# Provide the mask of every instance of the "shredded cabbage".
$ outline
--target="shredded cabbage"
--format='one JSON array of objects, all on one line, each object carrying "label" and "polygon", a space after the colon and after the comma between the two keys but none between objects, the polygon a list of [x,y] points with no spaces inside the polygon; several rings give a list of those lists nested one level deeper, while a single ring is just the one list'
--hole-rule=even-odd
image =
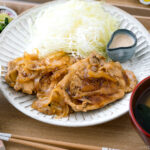
[{"label": "shredded cabbage", "polygon": [[107,12],[103,8],[103,4],[97,1],[77,0],[71,0],[61,3],[57,3],[57,5],[51,6],[38,16],[32,28],[32,33],[31,48],[39,48],[39,53],[42,57],[49,53],[59,50],[63,51],[84,57],[88,56],[90,52],[95,51],[100,53],[106,57],[106,46],[109,40],[112,33],[119,27],[119,23],[116,18],[112,16]]}]

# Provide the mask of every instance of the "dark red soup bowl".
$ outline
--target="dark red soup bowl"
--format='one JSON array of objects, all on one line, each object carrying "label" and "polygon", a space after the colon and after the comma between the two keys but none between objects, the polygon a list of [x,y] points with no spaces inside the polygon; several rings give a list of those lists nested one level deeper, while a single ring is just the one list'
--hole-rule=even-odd
[{"label": "dark red soup bowl", "polygon": [[[144,99],[144,95],[147,91],[150,92],[150,76],[146,78],[139,83],[135,88],[132,93],[130,101],[129,111],[132,122],[134,126],[137,130],[139,134],[144,141],[149,147],[150,145],[150,121],[146,122],[143,121],[141,116],[137,116],[137,111],[136,109],[138,108],[139,104],[144,106],[146,106],[142,104]],[[146,118],[145,120],[149,120],[150,118],[149,118],[150,116],[147,115],[148,117],[148,119]],[[142,124],[144,124],[146,123],[146,129],[145,126]],[[149,109],[147,110],[150,110],[150,108],[146,107]],[[145,114],[149,111],[144,111],[146,112]],[[142,120],[142,123],[139,121]],[[144,115],[144,116],[145,117],[146,115]]]}]

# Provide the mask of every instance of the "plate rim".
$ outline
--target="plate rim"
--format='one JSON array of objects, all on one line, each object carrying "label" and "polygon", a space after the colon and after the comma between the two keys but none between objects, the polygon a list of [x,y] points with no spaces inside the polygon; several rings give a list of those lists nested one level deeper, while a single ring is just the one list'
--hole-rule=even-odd
[{"label": "plate rim", "polygon": [[[19,108],[21,106],[15,103],[16,104],[14,104],[9,95],[9,92],[6,92],[4,88],[1,88],[5,86],[1,83],[0,84],[0,88],[3,94],[9,102],[11,105],[24,114],[36,120],[46,123],[59,126],[70,127],[80,127],[91,126],[99,124],[102,124],[108,122],[117,118],[118,118],[123,115],[129,111],[129,108],[120,112],[112,117],[108,117],[107,119],[100,121],[102,120],[95,120],[94,118],[94,121],[86,121],[82,122],[81,120],[81,124],[77,124],[74,122],[75,124],[69,122],[63,121],[59,121],[55,119],[51,119],[50,121],[46,121],[40,117],[38,119],[38,115],[32,114],[31,116],[29,110],[27,110]],[[51,1],[51,2],[44,3],[40,5],[34,7],[27,10],[21,14],[9,24],[7,28],[3,31],[0,38],[0,43],[5,35],[5,34],[11,27],[15,23],[24,16],[30,14],[30,13],[43,7],[49,7],[47,6],[52,4],[50,3],[55,3],[55,1]],[[128,13],[121,9],[111,5],[107,3],[103,4],[105,5],[109,5],[107,6],[112,7],[116,9],[117,9],[122,12],[128,16],[135,22],[143,29],[146,34],[146,31],[150,40],[150,35],[149,33],[143,25],[136,19]],[[130,93],[129,93],[130,95],[132,94]]]}]

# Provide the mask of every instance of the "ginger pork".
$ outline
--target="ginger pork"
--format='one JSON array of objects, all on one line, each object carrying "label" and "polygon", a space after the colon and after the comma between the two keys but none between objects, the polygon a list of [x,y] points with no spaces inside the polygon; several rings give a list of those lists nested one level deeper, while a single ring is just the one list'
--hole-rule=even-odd
[{"label": "ginger pork", "polygon": [[[5,77],[7,83],[17,91],[21,90],[21,91],[25,93],[30,94],[36,93],[40,91],[44,91],[48,89],[49,88],[51,83],[55,83],[54,82],[55,79],[57,83],[67,72],[67,67],[76,62],[76,59],[70,56],[64,52],[61,52],[59,51],[46,56],[47,57],[41,58],[39,58],[38,54],[31,54],[25,53],[23,57],[20,57],[8,63],[8,71]],[[47,85],[43,84],[43,79],[46,84]],[[42,88],[41,86],[42,84]]]},{"label": "ginger pork", "polygon": [[106,62],[105,58],[95,52],[91,53],[87,58],[83,58],[81,59],[70,56],[66,53],[62,52],[57,52],[42,58],[40,58],[36,55],[25,54],[24,57],[16,59],[8,64],[8,72],[6,75],[6,82],[16,90],[22,90],[22,92],[29,94],[35,93],[37,96],[37,100],[33,102],[32,107],[43,113],[51,115],[53,114],[60,117],[64,117],[68,115],[72,112],[87,111],[101,108],[108,104],[120,99],[124,97],[125,93],[131,92],[136,85],[137,81],[135,76],[133,72],[126,70],[124,70],[119,62],[112,62],[114,61]]}]

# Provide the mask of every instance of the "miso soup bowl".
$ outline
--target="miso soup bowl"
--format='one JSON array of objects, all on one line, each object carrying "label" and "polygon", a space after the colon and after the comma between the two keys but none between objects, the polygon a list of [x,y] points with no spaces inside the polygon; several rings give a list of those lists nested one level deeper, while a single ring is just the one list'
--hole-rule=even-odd
[{"label": "miso soup bowl", "polygon": [[150,76],[146,78],[139,83],[135,88],[132,93],[129,106],[129,112],[131,119],[132,122],[137,131],[143,140],[144,140],[145,144],[147,144],[149,147],[150,149],[150,133],[149,133],[143,129],[143,128],[138,122],[135,116],[135,112],[134,112],[137,102],[138,101],[140,96],[143,94],[146,89],[150,88]]}]

